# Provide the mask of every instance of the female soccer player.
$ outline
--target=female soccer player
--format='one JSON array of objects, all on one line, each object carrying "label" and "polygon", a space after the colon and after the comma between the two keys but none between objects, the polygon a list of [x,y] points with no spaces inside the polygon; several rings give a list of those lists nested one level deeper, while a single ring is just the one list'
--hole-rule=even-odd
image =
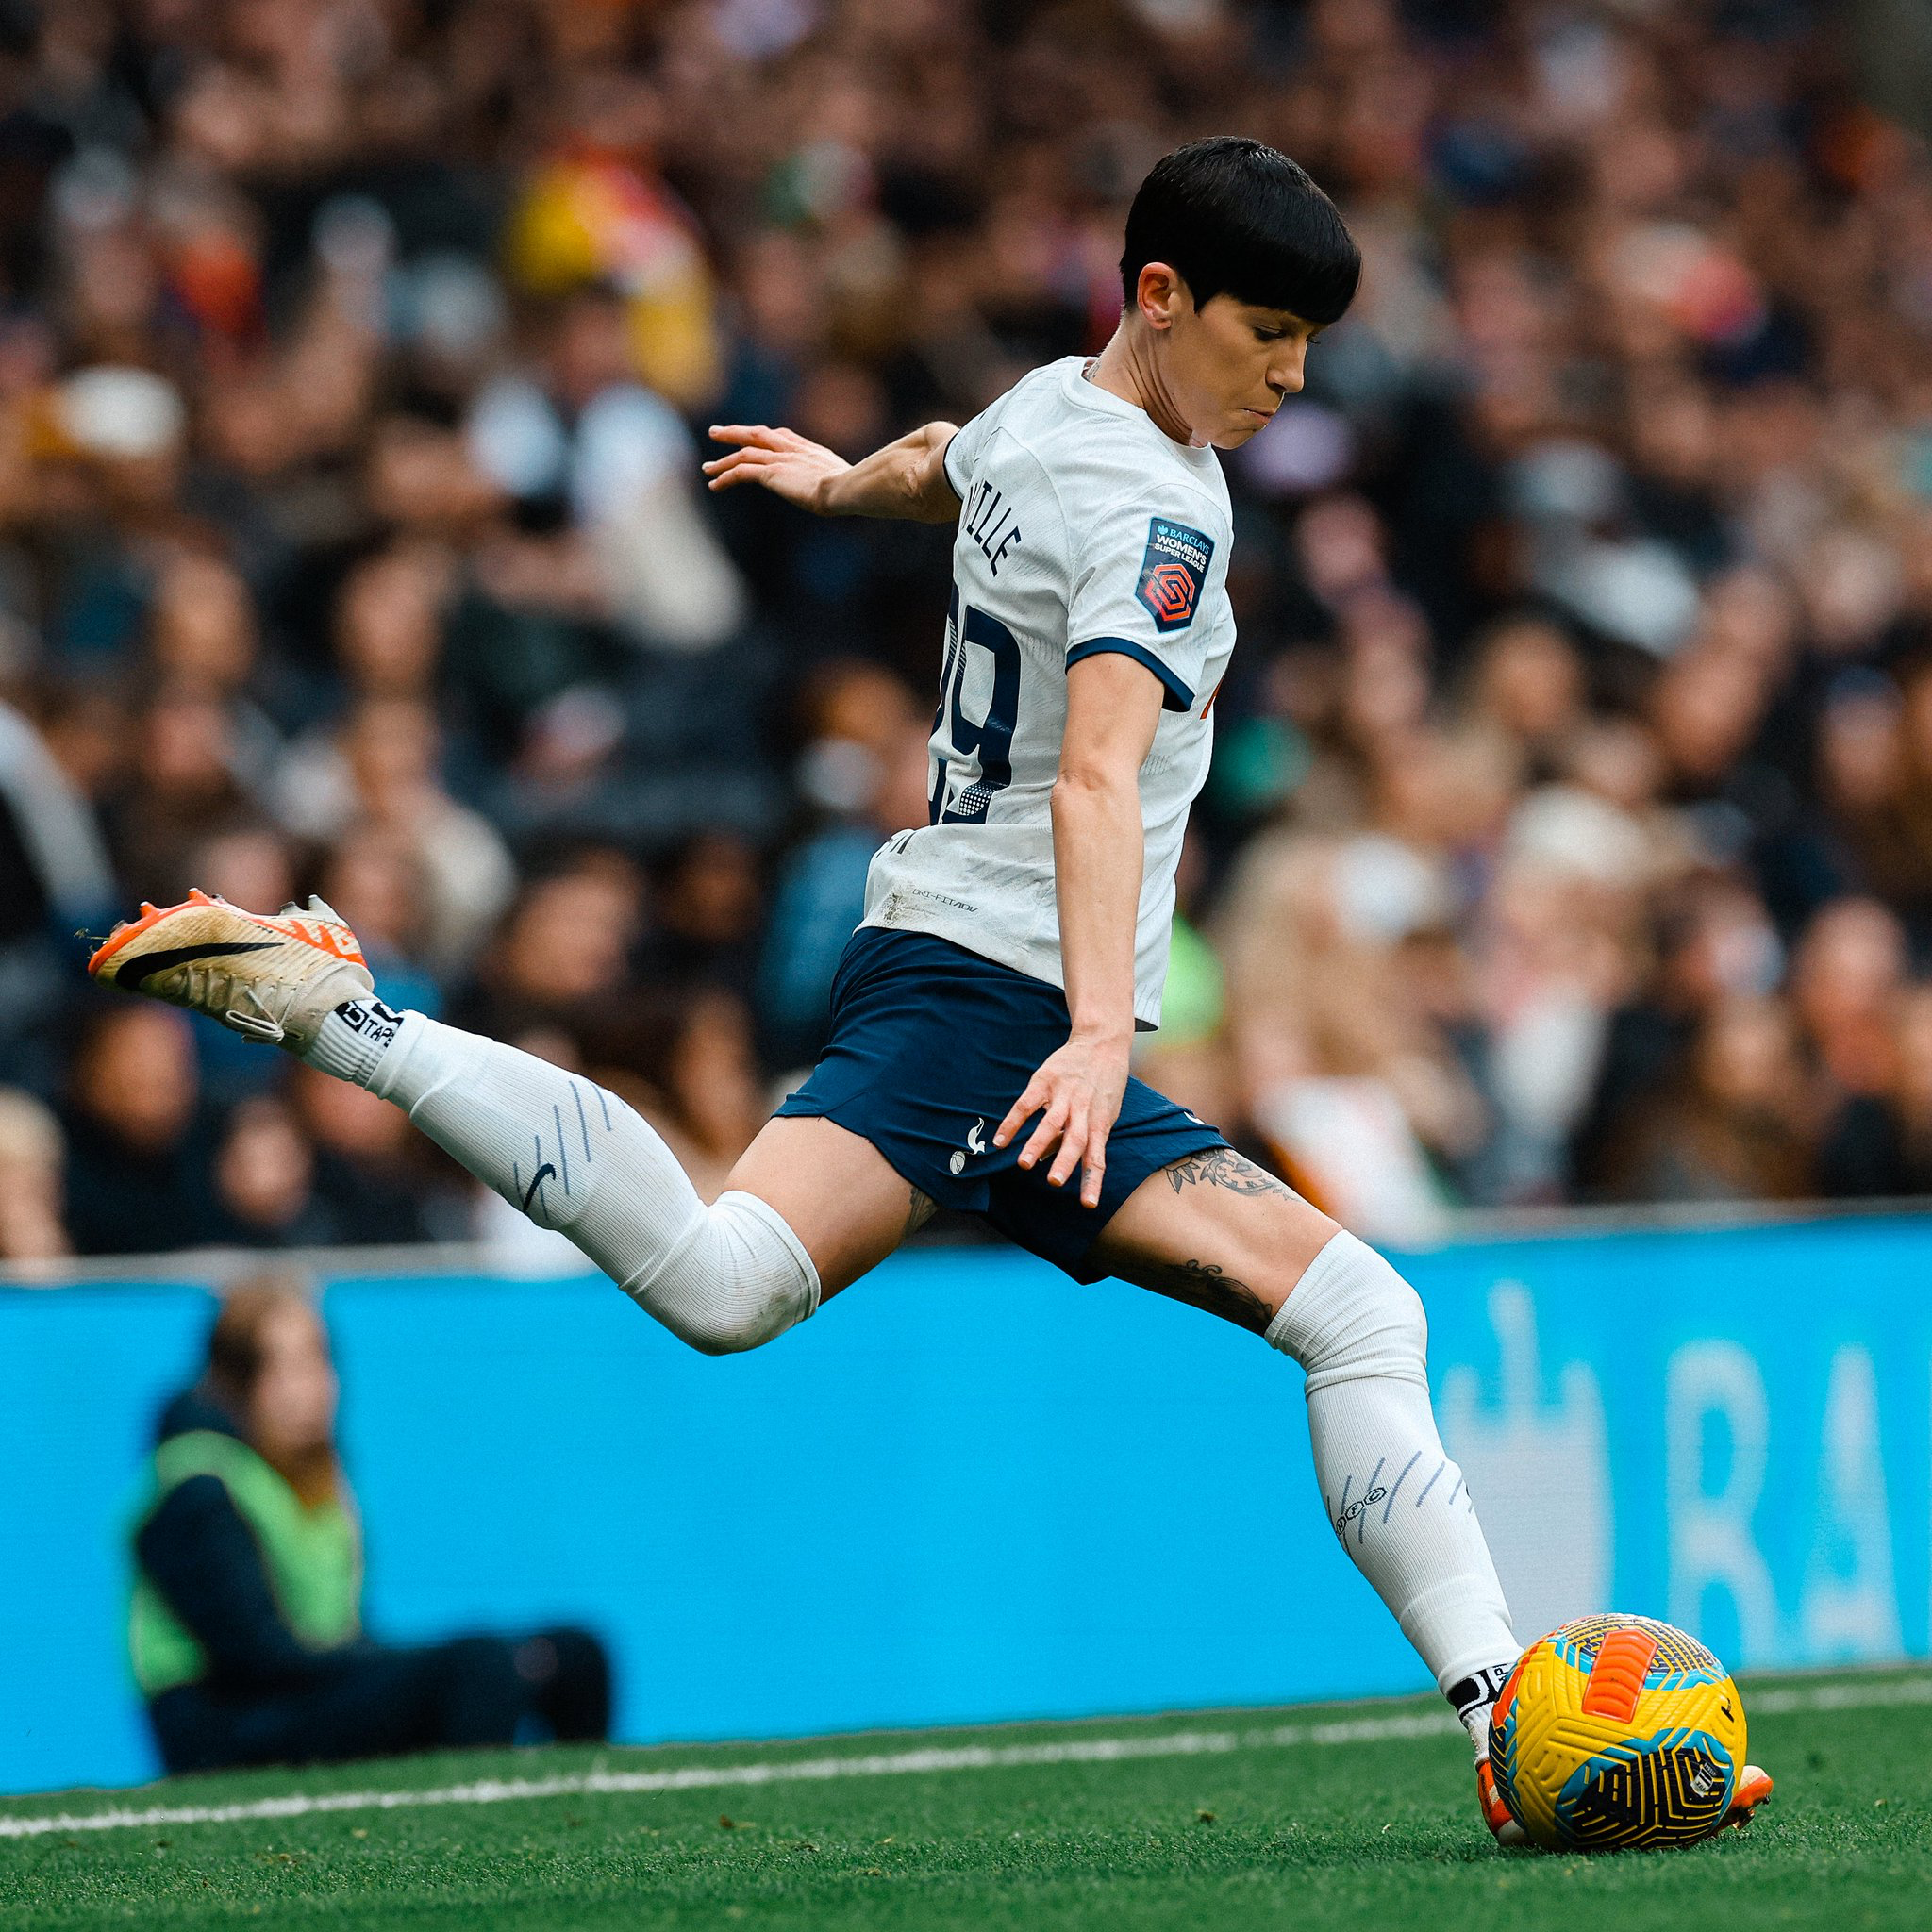
[{"label": "female soccer player", "polygon": [[514,1049],[381,1004],[349,930],[320,901],[269,919],[197,896],[117,931],[91,961],[95,978],[200,1009],[394,1102],[466,1168],[543,1226],[561,1230],[648,1311],[693,1347],[719,1354],[766,1343],[873,1268],[941,1204],[978,1215],[1083,1282],[1115,1275],[1247,1326],[1304,1366],[1315,1462],[1334,1529],[1470,1728],[1485,1819],[1501,1839],[1517,1834],[1488,1776],[1487,1717],[1520,1647],[1465,1483],[1441,1443],[1429,1404],[1421,1301],[1388,1261],[1128,1073],[1134,1030],[1158,1024],[1185,817],[1209,769],[1212,704],[1235,641],[1225,583],[1233,528],[1216,450],[1241,447],[1301,385],[1307,346],[1354,299],[1360,256],[1335,207],[1298,165],[1256,141],[1215,137],[1169,154],[1140,187],[1125,225],[1123,320],[1100,357],[1038,369],[962,428],[933,423],[854,465],[787,429],[736,425],[712,431],[730,450],[704,465],[713,491],[758,483],[811,512],[958,523],[940,705],[931,742],[929,825],[891,838],[872,862],[865,919],[843,957],[824,1058],[748,1149],[718,1201],[706,1207],[657,1134],[614,1095]]}]

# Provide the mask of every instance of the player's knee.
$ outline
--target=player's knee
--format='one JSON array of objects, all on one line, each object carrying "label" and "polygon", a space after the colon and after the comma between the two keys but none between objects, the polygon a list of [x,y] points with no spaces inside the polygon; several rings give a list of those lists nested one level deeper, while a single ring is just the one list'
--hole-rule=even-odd
[{"label": "player's knee", "polygon": [[1425,1370],[1428,1335],[1426,1310],[1416,1290],[1391,1266],[1389,1270],[1390,1284],[1377,1345],[1381,1353],[1407,1368],[1418,1371]]},{"label": "player's knee", "polygon": [[793,1312],[784,1295],[734,1294],[726,1305],[713,1304],[678,1318],[665,1318],[665,1325],[683,1341],[704,1355],[718,1357],[749,1351],[775,1339],[802,1317]]},{"label": "player's knee", "polygon": [[1352,1234],[1336,1235],[1290,1294],[1270,1338],[1303,1363],[1310,1391],[1341,1380],[1384,1376],[1426,1382],[1427,1323],[1424,1308],[1413,1287],[1382,1257]]},{"label": "player's knee", "polygon": [[751,1195],[728,1191],[708,1209],[647,1285],[628,1291],[677,1338],[701,1353],[716,1357],[743,1352],[763,1345],[810,1315],[817,1306],[819,1284],[815,1267],[795,1235],[770,1206]]}]

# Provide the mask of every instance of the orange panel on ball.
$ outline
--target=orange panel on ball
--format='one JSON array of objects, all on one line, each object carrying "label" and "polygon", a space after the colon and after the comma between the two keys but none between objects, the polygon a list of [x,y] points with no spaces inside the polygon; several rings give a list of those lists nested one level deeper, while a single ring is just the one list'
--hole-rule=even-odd
[{"label": "orange panel on ball", "polygon": [[1633,1718],[1658,1646],[1656,1638],[1643,1629],[1632,1627],[1618,1630],[1606,1639],[1593,1660],[1581,1707],[1584,1714],[1607,1717],[1625,1724]]}]

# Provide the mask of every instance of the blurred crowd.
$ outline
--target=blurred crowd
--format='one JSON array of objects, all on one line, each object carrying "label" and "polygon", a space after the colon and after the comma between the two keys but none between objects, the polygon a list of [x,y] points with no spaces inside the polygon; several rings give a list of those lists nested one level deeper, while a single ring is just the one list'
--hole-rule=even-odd
[{"label": "blurred crowd", "polygon": [[87,991],[76,936],[195,885],[262,910],[319,891],[363,937],[383,994],[582,1067],[638,1104],[712,1190],[823,1033],[826,991],[879,839],[924,817],[924,737],[941,645],[949,532],[809,519],[754,491],[708,498],[696,470],[708,424],[781,421],[853,458],[924,420],[962,421],[1040,360],[1098,349],[1115,323],[1124,208],[1155,158],[1204,131],[1256,133],[1305,162],[1345,208],[1368,264],[1357,308],[1314,348],[1307,394],[1226,465],[1239,532],[1230,586],[1242,636],[1187,859],[1166,1016],[1141,1071],[1373,1234],[1424,1234],[1451,1205],[1886,1196],[1932,1190],[1932,161],[1916,137],[1860,103],[1830,8],[1791,0],[38,0],[0,1],[0,1256],[522,1235],[383,1104],[174,1011]]}]

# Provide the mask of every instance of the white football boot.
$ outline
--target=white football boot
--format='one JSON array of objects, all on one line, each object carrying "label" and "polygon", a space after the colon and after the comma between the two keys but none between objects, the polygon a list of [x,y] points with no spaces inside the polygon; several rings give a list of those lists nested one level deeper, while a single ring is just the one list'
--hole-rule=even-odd
[{"label": "white football boot", "polygon": [[312,896],[305,909],[291,904],[276,916],[252,914],[196,890],[180,905],[158,908],[144,903],[136,921],[120,924],[90,958],[87,970],[94,981],[205,1013],[246,1038],[300,1051],[311,1044],[324,1018],[342,1003],[373,994],[374,982],[355,934],[325,902]]}]

